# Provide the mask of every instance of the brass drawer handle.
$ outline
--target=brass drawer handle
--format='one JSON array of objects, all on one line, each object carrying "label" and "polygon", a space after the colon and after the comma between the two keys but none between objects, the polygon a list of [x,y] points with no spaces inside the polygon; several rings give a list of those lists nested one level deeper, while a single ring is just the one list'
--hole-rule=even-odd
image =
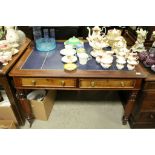
[{"label": "brass drawer handle", "polygon": [[65,86],[65,81],[62,80],[61,82],[61,86]]},{"label": "brass drawer handle", "polygon": [[36,81],[34,80],[32,80],[32,85],[36,85]]},{"label": "brass drawer handle", "polygon": [[91,87],[95,87],[95,82],[93,80],[91,83]]},{"label": "brass drawer handle", "polygon": [[124,87],[125,86],[124,82],[121,82],[121,86]]}]

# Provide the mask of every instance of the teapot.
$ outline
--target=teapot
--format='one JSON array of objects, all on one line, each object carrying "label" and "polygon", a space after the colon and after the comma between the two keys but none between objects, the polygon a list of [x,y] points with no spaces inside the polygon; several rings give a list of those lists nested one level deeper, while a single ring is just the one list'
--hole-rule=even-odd
[{"label": "teapot", "polygon": [[[94,26],[96,27],[92,28],[92,33],[91,35],[91,30],[88,26],[87,28],[89,32],[88,34],[88,38],[92,38],[92,39],[97,37],[101,35],[102,33],[102,37],[104,37],[106,32],[106,28],[104,27],[102,27],[102,29],[98,26]],[[105,32],[104,33],[102,32],[104,28]]]}]

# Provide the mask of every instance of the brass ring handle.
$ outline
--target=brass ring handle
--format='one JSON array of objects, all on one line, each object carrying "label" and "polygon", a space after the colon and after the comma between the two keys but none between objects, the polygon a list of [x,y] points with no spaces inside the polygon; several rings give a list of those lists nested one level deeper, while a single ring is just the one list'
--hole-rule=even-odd
[{"label": "brass ring handle", "polygon": [[35,85],[36,85],[36,81],[34,80],[32,80],[32,84]]},{"label": "brass ring handle", "polygon": [[61,86],[64,86],[65,85],[65,81],[61,81]]},{"label": "brass ring handle", "polygon": [[121,86],[124,87],[125,86],[124,82],[121,82]]},{"label": "brass ring handle", "polygon": [[91,83],[91,87],[95,87],[95,82],[93,80]]}]

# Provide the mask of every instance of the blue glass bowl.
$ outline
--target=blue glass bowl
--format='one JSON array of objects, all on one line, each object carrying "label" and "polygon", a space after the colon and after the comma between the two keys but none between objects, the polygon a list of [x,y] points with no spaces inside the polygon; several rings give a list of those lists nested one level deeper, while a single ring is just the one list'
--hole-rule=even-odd
[{"label": "blue glass bowl", "polygon": [[43,52],[47,52],[51,51],[56,48],[56,42],[54,38],[39,38],[41,39],[37,39],[36,42],[36,46],[37,50]]}]

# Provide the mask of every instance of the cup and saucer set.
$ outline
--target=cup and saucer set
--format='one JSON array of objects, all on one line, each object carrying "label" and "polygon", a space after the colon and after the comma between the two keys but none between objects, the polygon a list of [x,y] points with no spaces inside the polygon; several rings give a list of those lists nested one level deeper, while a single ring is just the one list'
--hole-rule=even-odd
[{"label": "cup and saucer set", "polygon": [[92,58],[87,54],[85,49],[84,47],[84,43],[82,41],[75,37],[73,37],[71,38],[65,42],[64,43],[65,48],[60,51],[60,54],[64,56],[62,57],[61,61],[66,64],[64,64],[64,69],[70,71],[76,70],[77,69],[77,65],[75,64],[79,59],[79,64],[82,65],[84,65],[88,63],[86,62]]}]

